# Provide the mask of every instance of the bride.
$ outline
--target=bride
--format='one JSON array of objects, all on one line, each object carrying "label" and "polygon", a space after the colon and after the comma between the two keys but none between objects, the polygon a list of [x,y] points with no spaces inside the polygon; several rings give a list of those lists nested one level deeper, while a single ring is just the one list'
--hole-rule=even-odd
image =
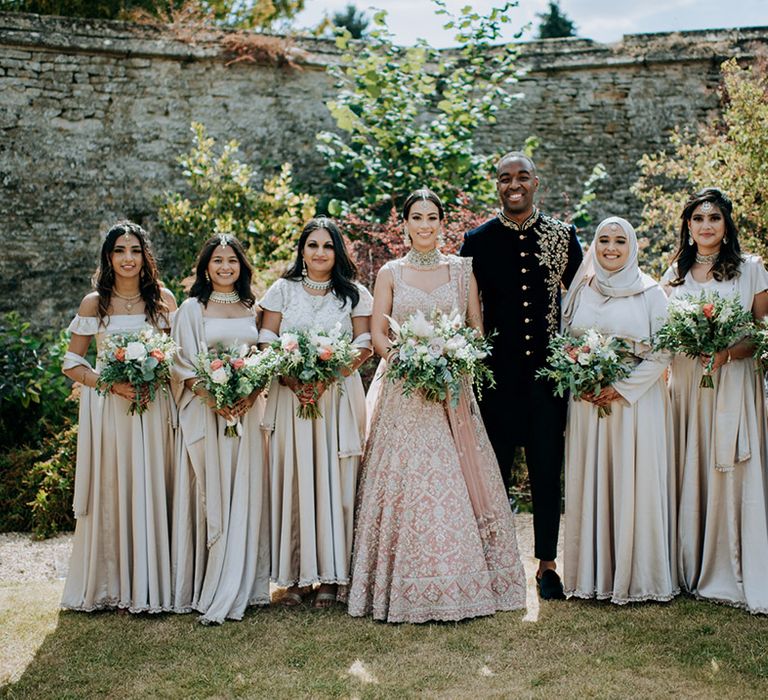
[{"label": "bride", "polygon": [[[401,384],[383,381],[376,401],[362,467],[348,611],[353,616],[371,615],[378,620],[419,623],[431,620],[456,620],[524,607],[525,596],[524,572],[518,553],[514,525],[497,464],[471,390],[464,392],[457,409],[425,400],[420,394],[404,395]],[[418,310],[430,315],[436,307],[446,314],[459,309],[469,325],[482,330],[479,298],[469,259],[443,255],[436,247],[444,214],[441,200],[427,188],[410,193],[403,206],[404,227],[413,249],[403,258],[391,261],[380,269],[375,288],[371,331],[376,352],[385,359],[391,351],[388,316],[401,323]],[[376,375],[381,377],[386,366],[383,360]]]}]

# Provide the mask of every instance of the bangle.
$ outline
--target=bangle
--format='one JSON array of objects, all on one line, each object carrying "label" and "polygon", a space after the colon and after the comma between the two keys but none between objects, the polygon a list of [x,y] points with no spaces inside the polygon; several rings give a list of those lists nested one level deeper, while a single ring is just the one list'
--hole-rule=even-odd
[{"label": "bangle", "polygon": [[726,364],[730,364],[732,360],[731,351],[730,349],[727,349],[727,359]]},{"label": "bangle", "polygon": [[193,393],[196,393],[196,390],[200,384],[204,383],[204,380],[201,378],[197,378],[192,384],[190,388]]}]

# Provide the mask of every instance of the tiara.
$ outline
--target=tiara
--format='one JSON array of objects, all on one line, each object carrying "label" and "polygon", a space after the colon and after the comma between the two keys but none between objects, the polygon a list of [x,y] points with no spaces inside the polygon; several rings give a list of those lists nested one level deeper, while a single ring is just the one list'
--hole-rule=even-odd
[{"label": "tiara", "polygon": [[218,235],[219,241],[219,246],[224,247],[231,244],[234,240],[234,235],[227,233],[219,233]]}]

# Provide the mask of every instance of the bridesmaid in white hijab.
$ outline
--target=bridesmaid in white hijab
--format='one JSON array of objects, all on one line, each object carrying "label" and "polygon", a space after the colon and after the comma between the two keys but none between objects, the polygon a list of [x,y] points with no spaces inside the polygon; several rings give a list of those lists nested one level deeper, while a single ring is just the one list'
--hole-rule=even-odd
[{"label": "bridesmaid in white hijab", "polygon": [[[675,494],[672,458],[670,402],[663,375],[670,359],[666,353],[652,353],[646,342],[665,320],[667,299],[659,285],[638,268],[638,244],[634,229],[624,218],[609,217],[599,224],[592,244],[566,296],[563,317],[564,329],[577,336],[592,328],[628,341],[635,366],[630,376],[602,390],[599,395],[570,400],[566,436],[565,487],[565,551],[564,586],[568,596],[605,599],[618,604],[647,600],[668,601],[678,592],[675,564]],[[611,413],[601,419],[598,415],[598,406],[611,405]]]}]

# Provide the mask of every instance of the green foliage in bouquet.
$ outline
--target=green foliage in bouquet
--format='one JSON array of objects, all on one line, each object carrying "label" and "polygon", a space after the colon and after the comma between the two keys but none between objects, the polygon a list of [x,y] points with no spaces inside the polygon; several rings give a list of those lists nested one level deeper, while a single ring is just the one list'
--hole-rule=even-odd
[{"label": "green foliage in bouquet", "polygon": [[340,65],[328,67],[339,93],[327,104],[340,132],[325,131],[318,134],[318,148],[325,159],[334,198],[327,207],[332,216],[353,212],[373,211],[382,220],[409,192],[428,183],[450,204],[462,192],[479,205],[489,205],[496,199],[490,172],[497,153],[476,153],[475,139],[480,129],[496,122],[501,111],[511,107],[517,97],[508,89],[515,80],[516,51],[513,45],[498,46],[504,24],[510,22],[509,10],[518,3],[509,2],[483,16],[468,5],[453,17],[442,0],[434,0],[437,15],[447,19],[444,27],[455,31],[456,50],[438,51],[424,41],[405,49],[395,45],[383,11],[373,16],[374,28],[363,43],[352,42],[348,31],[341,31],[336,42],[342,52]]},{"label": "green foliage in bouquet", "polygon": [[682,209],[689,194],[708,186],[718,186],[725,190],[734,202],[734,218],[744,247],[765,258],[768,254],[765,232],[768,228],[768,168],[765,163],[768,150],[768,60],[762,58],[752,66],[742,67],[732,58],[721,65],[722,82],[721,93],[723,108],[722,119],[700,126],[697,131],[677,128],[671,136],[669,151],[644,156],[639,163],[641,174],[632,191],[643,203],[643,223],[638,230],[646,233],[651,243],[643,251],[644,264],[659,274],[665,269],[668,254],[676,247]]},{"label": "green foliage in bouquet", "polygon": [[738,297],[724,297],[712,291],[705,291],[698,294],[688,294],[672,298],[669,303],[667,319],[662,327],[654,334],[652,341],[654,349],[696,357],[703,355],[711,356],[700,383],[701,388],[714,388],[711,374],[715,353],[725,349],[742,339],[752,336],[754,328],[752,314],[744,309]]},{"label": "green foliage in bouquet", "polygon": [[316,204],[315,197],[294,192],[291,164],[285,163],[274,177],[266,179],[260,191],[254,184],[255,170],[238,158],[239,142],[231,140],[218,149],[214,138],[207,136],[204,125],[192,122],[193,148],[178,159],[188,186],[188,193],[167,192],[158,211],[158,223],[163,232],[175,240],[173,251],[178,273],[184,276],[190,273],[202,243],[217,231],[232,233],[242,242],[258,271],[276,260],[291,259],[294,243],[305,222],[314,216]]}]

